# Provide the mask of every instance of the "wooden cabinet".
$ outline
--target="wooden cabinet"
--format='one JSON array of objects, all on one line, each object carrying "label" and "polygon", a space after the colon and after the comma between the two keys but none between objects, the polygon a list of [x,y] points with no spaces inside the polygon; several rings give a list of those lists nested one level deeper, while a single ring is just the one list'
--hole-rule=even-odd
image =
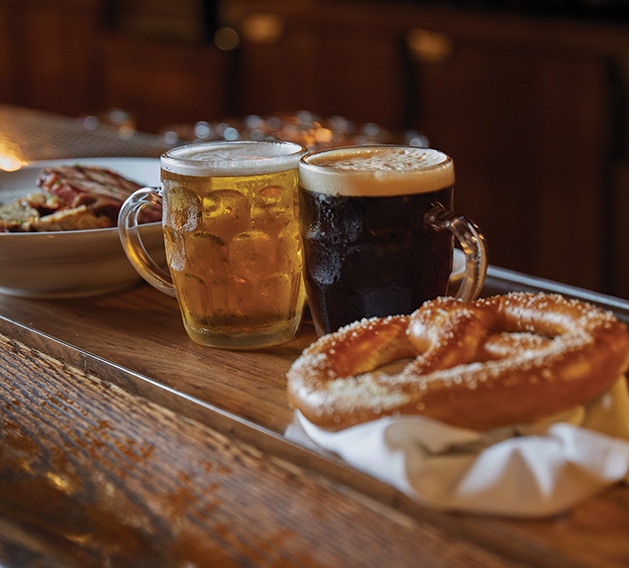
[{"label": "wooden cabinet", "polygon": [[384,126],[399,128],[403,126],[405,79],[403,44],[397,31],[381,29],[377,20],[354,24],[352,19],[339,18],[321,11],[319,6],[306,6],[301,8],[298,1],[284,12],[259,12],[250,7],[235,24],[241,36],[241,45],[239,49],[240,107],[244,113],[271,114],[281,111],[308,110],[323,116],[341,115],[357,122],[374,122]]},{"label": "wooden cabinet", "polygon": [[3,101],[59,112],[74,114],[87,111],[97,77],[97,42],[105,17],[103,0],[1,0],[0,8],[0,93]]},{"label": "wooden cabinet", "polygon": [[9,32],[10,22],[10,16],[9,11],[6,6],[0,4],[0,99],[6,101],[11,99],[13,95],[13,86],[11,78],[12,70],[12,60],[10,52]]},{"label": "wooden cabinet", "polygon": [[99,76],[100,86],[95,107],[102,109],[117,107],[130,110],[136,121],[137,127],[143,130],[156,131],[169,124],[180,123],[193,123],[200,120],[216,120],[238,111],[232,107],[231,53],[219,51],[211,45],[159,40],[152,38],[109,33],[100,42],[101,67]]},{"label": "wooden cabinet", "polygon": [[[190,20],[198,15],[192,10],[197,2],[168,3],[174,10],[165,10],[152,20],[142,19],[151,3],[130,3],[133,10],[111,23],[113,0],[0,0],[0,101],[72,115],[97,113],[112,107],[122,107],[134,115],[138,128],[154,132],[171,122],[216,119],[238,110],[232,107],[231,84],[232,54],[221,51],[204,40],[200,24],[196,25]],[[159,9],[161,3],[155,2],[154,7]]]},{"label": "wooden cabinet", "polygon": [[502,41],[452,38],[455,45],[451,58],[438,64],[417,62],[417,99],[420,103],[419,126],[433,145],[451,154],[455,158],[457,173],[457,205],[466,214],[474,218],[487,235],[491,261],[498,265],[601,291],[608,286],[606,271],[613,261],[606,246],[607,184],[606,178],[609,120],[606,58],[557,48],[538,49],[534,44],[506,44]]}]

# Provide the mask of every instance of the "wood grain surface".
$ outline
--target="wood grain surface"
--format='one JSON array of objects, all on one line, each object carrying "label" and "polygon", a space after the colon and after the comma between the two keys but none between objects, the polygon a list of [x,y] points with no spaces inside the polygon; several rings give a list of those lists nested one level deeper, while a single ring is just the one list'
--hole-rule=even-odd
[{"label": "wood grain surface", "polygon": [[81,369],[49,356],[14,339],[0,335],[0,398],[2,405],[0,460],[0,556],[3,566],[39,565],[56,566],[408,566],[417,564],[435,566],[508,566],[492,552],[405,515],[286,461],[267,454],[233,436],[227,436],[130,393]]},{"label": "wood grain surface", "polygon": [[[629,489],[618,485],[556,519],[518,520],[437,512],[420,506],[391,488],[350,469],[338,459],[292,443],[283,436],[293,417],[286,401],[284,375],[291,362],[315,336],[306,322],[295,340],[283,346],[255,352],[231,352],[195,346],[185,335],[175,301],[143,284],[108,296],[59,301],[0,297],[0,398],[2,426],[0,432],[0,558],[3,566],[461,566],[626,566],[629,562]],[[519,285],[508,276],[491,278],[486,292]]]}]

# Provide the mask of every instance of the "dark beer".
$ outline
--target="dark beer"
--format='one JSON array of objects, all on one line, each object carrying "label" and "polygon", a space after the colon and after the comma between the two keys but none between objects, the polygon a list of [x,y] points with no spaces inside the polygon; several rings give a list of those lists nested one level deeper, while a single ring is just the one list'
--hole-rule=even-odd
[{"label": "dark beer", "polygon": [[316,161],[309,170],[300,168],[301,185],[299,194],[301,231],[304,249],[305,281],[311,313],[318,333],[327,333],[349,323],[367,317],[411,313],[426,300],[446,293],[452,265],[453,237],[449,231],[435,229],[425,223],[425,215],[438,204],[450,211],[453,205],[454,176],[451,160],[439,152],[409,147],[403,153],[389,146],[367,149],[354,148],[328,152],[325,160]]}]

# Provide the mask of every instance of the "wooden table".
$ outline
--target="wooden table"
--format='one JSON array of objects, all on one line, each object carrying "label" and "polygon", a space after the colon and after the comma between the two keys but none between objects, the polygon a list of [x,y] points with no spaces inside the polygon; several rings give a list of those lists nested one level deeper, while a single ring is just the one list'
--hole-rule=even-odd
[{"label": "wooden table", "polygon": [[[294,341],[283,346],[255,352],[232,352],[200,347],[186,337],[174,299],[142,284],[114,294],[80,299],[49,301],[0,296],[0,565],[60,567],[121,566],[146,567],[241,566],[375,566],[484,567],[629,566],[629,488],[617,485],[557,518],[546,520],[516,520],[465,514],[447,514],[425,508],[382,483],[357,472],[338,459],[286,439],[285,432],[293,418],[285,397],[285,373],[292,361],[315,336],[311,326],[305,323]],[[622,319],[629,322],[629,303],[491,267],[484,294],[520,289],[545,289],[580,296],[615,310]]]}]

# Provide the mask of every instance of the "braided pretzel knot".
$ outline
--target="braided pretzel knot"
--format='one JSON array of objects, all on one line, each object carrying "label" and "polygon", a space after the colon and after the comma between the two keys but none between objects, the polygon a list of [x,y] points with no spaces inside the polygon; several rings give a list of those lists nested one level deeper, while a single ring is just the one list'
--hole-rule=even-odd
[{"label": "braided pretzel knot", "polygon": [[[368,319],[356,322],[320,338],[303,352],[287,372],[289,403],[313,423],[325,428],[338,429],[391,414],[420,414],[457,426],[479,430],[505,425],[533,421],[557,413],[584,402],[608,389],[626,370],[629,364],[629,336],[625,326],[610,313],[592,305],[553,294],[511,293],[470,302],[443,297],[427,302],[412,315]],[[377,369],[393,361],[412,358],[399,373],[391,374]]]}]

